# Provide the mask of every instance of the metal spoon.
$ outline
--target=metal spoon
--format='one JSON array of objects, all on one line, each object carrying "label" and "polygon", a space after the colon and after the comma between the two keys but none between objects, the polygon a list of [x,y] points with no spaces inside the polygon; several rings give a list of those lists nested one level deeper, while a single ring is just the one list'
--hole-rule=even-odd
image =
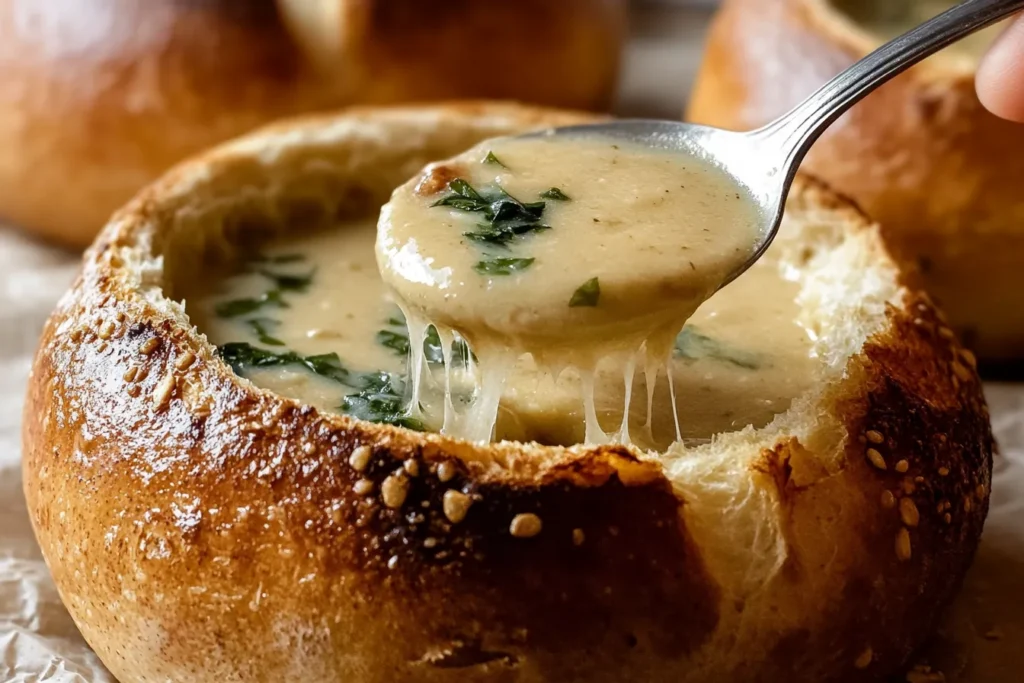
[{"label": "metal spoon", "polygon": [[551,129],[539,135],[580,135],[613,137],[655,148],[683,151],[704,158],[729,173],[741,185],[747,188],[757,204],[763,220],[762,238],[751,258],[724,282],[724,286],[746,271],[766,251],[778,232],[787,196],[797,169],[809,148],[825,129],[856,103],[887,81],[947,46],[1024,8],[1024,0],[967,0],[879,48],[831,80],[790,112],[763,128],[745,134],[686,123],[654,120],[628,120]]}]

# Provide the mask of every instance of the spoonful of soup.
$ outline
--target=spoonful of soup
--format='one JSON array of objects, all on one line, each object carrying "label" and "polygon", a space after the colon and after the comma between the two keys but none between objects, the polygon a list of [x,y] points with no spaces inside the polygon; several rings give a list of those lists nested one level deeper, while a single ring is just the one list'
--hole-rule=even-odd
[{"label": "spoonful of soup", "polygon": [[[750,192],[713,164],[694,156],[642,146],[630,139],[582,134],[491,139],[451,160],[435,164],[394,193],[380,217],[376,247],[378,266],[409,321],[411,341],[424,336],[428,325],[436,329],[446,348],[461,337],[477,355],[480,395],[460,423],[454,403],[446,416],[444,431],[484,441],[490,436],[503,381],[520,355],[527,353],[553,376],[569,366],[590,371],[600,360],[617,355],[625,366],[642,351],[645,368],[664,363],[684,322],[738,267],[750,259],[760,238],[761,215]],[[412,373],[415,385],[421,363],[413,354]],[[592,430],[592,441],[605,441]],[[444,380],[451,392],[452,376]]]},{"label": "spoonful of soup", "polygon": [[[569,368],[580,373],[588,442],[624,440],[623,434],[606,435],[591,418],[593,395],[588,383],[598,360],[620,358],[628,388],[638,361],[646,373],[649,394],[683,324],[708,297],[744,272],[765,252],[779,228],[786,196],[799,163],[814,140],[847,109],[884,82],[942,48],[1024,7],[1024,0],[969,0],[884,46],[831,81],[792,112],[759,131],[738,133],[675,122],[621,121],[555,129],[522,136],[490,140],[450,160],[434,164],[395,192],[380,217],[376,250],[381,274],[410,321],[414,412],[422,389],[416,339],[433,326],[446,348],[468,342],[462,371],[446,362],[444,432],[477,441],[490,439],[505,378],[524,353],[555,376]],[[469,379],[466,391],[455,393],[453,373]]]}]

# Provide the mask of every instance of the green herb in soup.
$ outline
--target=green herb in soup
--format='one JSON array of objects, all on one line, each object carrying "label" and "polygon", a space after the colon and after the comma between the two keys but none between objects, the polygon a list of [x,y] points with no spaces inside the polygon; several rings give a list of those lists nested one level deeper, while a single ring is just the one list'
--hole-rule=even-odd
[{"label": "green herb in soup", "polygon": [[531,266],[535,260],[534,258],[503,258],[499,257],[478,262],[474,267],[475,271],[483,275],[496,276],[505,276],[525,270]]},{"label": "green herb in soup", "polygon": [[570,307],[597,307],[600,296],[600,286],[598,277],[594,277],[585,282],[577,288],[570,299],[569,304]]},{"label": "green herb in soup", "polygon": [[282,292],[303,292],[307,291],[313,279],[315,273],[311,272],[304,275],[300,275],[281,273],[277,273],[261,269],[260,274],[274,282],[276,286],[276,290]]},{"label": "green herb in soup", "polygon": [[708,358],[724,362],[743,369],[756,370],[762,367],[763,363],[758,354],[748,352],[731,348],[719,341],[700,332],[694,326],[686,326],[676,338],[674,349],[674,354],[677,358],[693,361]]},{"label": "green herb in soup", "polygon": [[539,195],[543,198],[558,201],[570,201],[570,198],[563,191],[556,187],[552,187]]},{"label": "green herb in soup", "polygon": [[387,348],[392,350],[398,355],[403,357],[407,356],[410,350],[410,344],[407,332],[387,329],[378,331],[376,338],[378,343]]},{"label": "green herb in soup", "polygon": [[433,208],[441,206],[481,215],[482,221],[474,230],[462,233],[470,240],[486,245],[507,247],[514,241],[531,233],[551,229],[541,221],[546,205],[544,201],[523,203],[500,187],[476,189],[463,179],[455,179],[448,184],[446,195],[432,204]]},{"label": "green herb in soup", "polygon": [[488,164],[497,165],[507,169],[509,167],[497,158],[498,157],[491,151],[489,151],[483,161],[483,163]]},{"label": "green herb in soup", "polygon": [[260,310],[266,307],[287,308],[288,304],[281,298],[281,291],[273,290],[254,298],[243,298],[230,300],[218,303],[215,308],[216,315],[225,318],[241,317]]},{"label": "green herb in soup", "polygon": [[[400,313],[386,321],[390,328],[379,331],[376,338],[378,343],[385,347],[390,349],[400,356],[407,358],[410,348],[407,323]],[[440,365],[444,365],[444,357],[442,349],[442,343],[435,327],[429,325],[424,340],[424,358],[428,363]],[[466,363],[468,358],[472,357],[466,342],[461,339],[456,339],[452,348],[453,362],[457,365]]]},{"label": "green herb in soup", "polygon": [[353,373],[344,367],[336,353],[307,356],[302,356],[292,351],[276,352],[260,348],[244,342],[230,342],[219,347],[221,357],[239,374],[244,375],[249,369],[293,365],[302,366],[320,376],[352,387]]},{"label": "green herb in soup", "polygon": [[[290,307],[282,296],[286,293],[301,293],[306,292],[313,281],[314,275],[312,271],[306,274],[279,273],[265,269],[259,269],[258,274],[270,280],[274,285],[271,289],[256,297],[234,299],[221,302],[216,305],[215,311],[218,316],[225,318],[232,318],[245,316],[267,307],[286,308]],[[301,260],[301,255],[288,255],[285,261],[276,260],[272,263],[286,263]]]},{"label": "green herb in soup", "polygon": [[358,392],[344,397],[340,411],[355,418],[383,424],[390,424],[420,431],[427,430],[424,424],[408,415],[405,380],[394,373],[378,372],[359,375],[360,388]]},{"label": "green herb in soup", "polygon": [[246,321],[253,333],[262,344],[273,346],[285,346],[284,342],[270,334],[268,330],[273,327],[276,327],[279,323],[273,319],[265,318],[254,318]]},{"label": "green herb in soup", "polygon": [[373,422],[398,425],[423,431],[424,427],[419,421],[409,417],[407,413],[405,391],[405,380],[396,373],[380,372],[355,373],[344,366],[337,354],[324,354],[313,356],[303,356],[291,351],[275,352],[259,348],[243,342],[233,342],[220,346],[220,356],[239,374],[244,376],[253,369],[292,365],[302,367],[319,376],[357,390],[345,396],[339,409],[342,413]]}]

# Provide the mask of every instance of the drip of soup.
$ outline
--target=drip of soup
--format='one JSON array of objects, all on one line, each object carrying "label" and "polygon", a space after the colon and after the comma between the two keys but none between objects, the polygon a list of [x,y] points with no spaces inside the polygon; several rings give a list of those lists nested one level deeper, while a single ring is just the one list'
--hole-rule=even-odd
[{"label": "drip of soup", "polygon": [[[331,412],[437,432],[443,427],[447,393],[455,410],[465,409],[480,381],[480,363],[463,339],[445,346],[433,327],[424,332],[419,352],[422,376],[418,407],[411,409],[410,331],[374,263],[375,224],[369,221],[341,224],[332,230],[272,243],[226,268],[206,270],[206,276],[189,283],[185,295],[188,314],[238,372],[261,387]],[[671,341],[670,360],[654,370],[640,357],[626,365],[607,358],[589,374],[569,367],[556,376],[540,370],[529,354],[516,359],[499,396],[494,438],[567,445],[586,441],[587,412],[602,431],[645,448],[663,449],[677,439],[676,423],[684,440],[692,442],[750,425],[763,426],[811,385],[817,366],[806,330],[798,323],[797,286],[770,252],[748,272],[710,298]],[[592,401],[583,401],[585,384],[593,383]],[[454,391],[445,392],[446,374]],[[677,401],[670,396],[668,375]]]},{"label": "drip of soup", "polygon": [[[462,374],[447,372],[443,433],[473,440],[489,440],[495,433],[506,385],[525,354],[530,357],[536,376],[577,383],[583,397],[586,443],[630,440],[628,419],[609,434],[600,418],[597,389],[605,380],[605,364],[618,369],[618,382],[625,390],[624,412],[630,413],[633,377],[640,371],[654,390],[656,376],[667,373],[670,393],[674,392],[673,375],[664,371],[678,333],[695,310],[750,259],[759,240],[761,221],[756,202],[729,175],[692,154],[652,149],[612,138],[544,136],[493,139],[451,160],[433,165],[394,193],[379,222],[376,255],[382,277],[409,321],[413,365],[411,377],[414,409],[420,404],[423,362],[419,352],[428,330],[437,330],[445,350],[456,342],[467,342],[476,362]],[[465,375],[477,379],[475,387],[464,386]]]}]

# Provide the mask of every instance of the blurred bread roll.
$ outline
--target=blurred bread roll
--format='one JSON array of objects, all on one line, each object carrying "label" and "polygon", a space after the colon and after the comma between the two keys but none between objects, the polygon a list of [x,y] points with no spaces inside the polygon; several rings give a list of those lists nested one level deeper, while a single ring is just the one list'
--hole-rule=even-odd
[{"label": "blurred bread roll", "polygon": [[0,0],[0,219],[70,247],[87,245],[116,208],[170,165],[198,151],[279,117],[358,104],[486,97],[517,100],[578,109],[602,109],[609,104],[616,81],[625,26],[626,0],[193,0]]},{"label": "blurred bread roll", "polygon": [[[895,257],[918,272],[925,289],[939,301],[958,335],[983,359],[996,365],[1019,363],[1024,357],[1024,289],[1018,285],[1024,266],[1024,196],[1019,187],[1024,168],[1024,127],[996,118],[978,102],[974,82],[979,56],[999,28],[994,27],[935,56],[882,86],[828,129],[814,145],[802,167],[855,201],[882,224],[883,236]],[[686,113],[690,121],[737,130],[754,129],[780,116],[838,73],[895,36],[953,4],[956,0],[725,0],[712,26],[703,63]]]}]

